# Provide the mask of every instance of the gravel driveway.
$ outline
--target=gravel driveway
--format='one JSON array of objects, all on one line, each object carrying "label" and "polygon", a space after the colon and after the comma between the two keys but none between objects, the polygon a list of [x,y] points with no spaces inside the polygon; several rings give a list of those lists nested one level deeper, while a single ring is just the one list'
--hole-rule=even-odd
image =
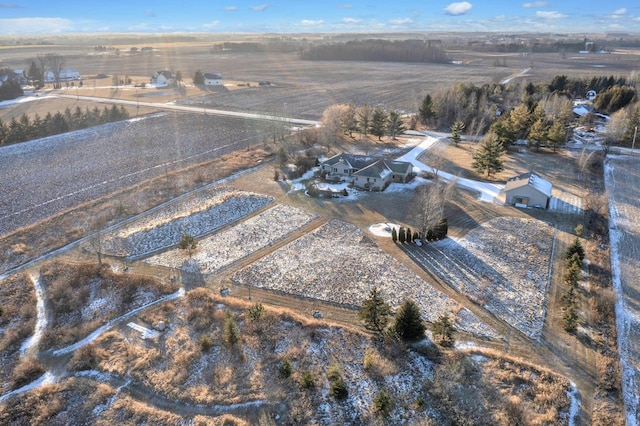
[{"label": "gravel driveway", "polygon": [[254,121],[232,118],[207,116],[192,114],[172,114],[164,113],[96,127],[0,148],[0,236],[9,233],[19,228],[36,222],[73,206],[108,194],[116,190],[188,165],[217,157],[259,141],[259,125]]}]

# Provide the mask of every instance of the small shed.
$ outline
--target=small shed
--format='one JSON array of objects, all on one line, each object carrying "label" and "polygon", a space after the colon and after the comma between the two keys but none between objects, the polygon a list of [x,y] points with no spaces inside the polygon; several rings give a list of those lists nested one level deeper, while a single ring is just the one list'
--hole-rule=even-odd
[{"label": "small shed", "polygon": [[552,195],[552,184],[548,181],[542,178],[533,172],[529,172],[512,178],[508,180],[503,191],[505,196],[505,204],[514,205],[517,207],[534,207],[547,209]]}]

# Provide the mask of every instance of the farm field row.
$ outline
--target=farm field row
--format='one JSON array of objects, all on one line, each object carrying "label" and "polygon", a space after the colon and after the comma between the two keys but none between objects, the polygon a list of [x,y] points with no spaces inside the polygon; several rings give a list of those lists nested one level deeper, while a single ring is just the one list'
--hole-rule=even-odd
[{"label": "farm field row", "polygon": [[0,197],[0,236],[53,215],[63,210],[95,199],[125,187],[132,186],[148,178],[160,176],[174,170],[237,150],[259,142],[257,123],[246,120],[186,114],[157,114],[138,120],[128,120],[0,148],[0,160],[4,165],[0,171],[0,178],[5,189]]},{"label": "farm field row", "polygon": [[640,307],[637,302],[640,289],[640,278],[638,274],[640,267],[640,224],[637,220],[640,216],[640,206],[638,202],[640,198],[640,175],[637,168],[637,159],[633,157],[613,157],[608,160],[605,166],[605,178],[609,200],[610,230],[613,283],[617,293],[616,314],[618,341],[622,371],[622,383],[626,408],[627,424],[631,426],[638,425],[640,420],[640,375]]}]

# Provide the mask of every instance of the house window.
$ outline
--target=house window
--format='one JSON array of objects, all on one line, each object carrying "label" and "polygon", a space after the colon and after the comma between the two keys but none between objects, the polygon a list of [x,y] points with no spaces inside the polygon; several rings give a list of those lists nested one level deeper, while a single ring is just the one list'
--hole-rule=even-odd
[{"label": "house window", "polygon": [[333,168],[333,172],[336,173],[337,173],[337,168]]}]

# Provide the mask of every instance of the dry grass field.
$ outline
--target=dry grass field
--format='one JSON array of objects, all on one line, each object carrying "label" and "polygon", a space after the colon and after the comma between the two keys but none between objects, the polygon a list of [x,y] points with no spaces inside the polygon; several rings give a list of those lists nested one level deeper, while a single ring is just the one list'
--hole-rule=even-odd
[{"label": "dry grass field", "polygon": [[[49,165],[21,163],[20,170],[33,169],[38,185],[18,181],[7,194],[17,222],[0,235],[0,272],[7,271],[103,228],[136,218],[142,225],[149,209],[242,171],[224,184],[292,206],[282,214],[303,210],[307,221],[272,226],[288,236],[262,236],[254,241],[242,241],[243,222],[226,223],[206,242],[229,259],[206,275],[122,259],[119,252],[108,258],[113,270],[96,269],[96,236],[83,245],[31,270],[41,268],[49,322],[40,349],[58,348],[78,341],[106,322],[179,289],[190,290],[185,297],[150,308],[110,325],[95,341],[57,357],[52,351],[20,358],[19,348],[36,326],[35,281],[25,271],[1,278],[0,353],[3,365],[0,423],[104,424],[146,422],[182,424],[384,423],[379,404],[389,400],[387,423],[443,424],[461,422],[500,424],[571,424],[570,417],[578,412],[578,424],[607,424],[606,419],[619,420],[619,401],[612,395],[604,405],[600,386],[615,382],[615,357],[598,364],[598,331],[591,328],[595,311],[607,309],[605,301],[594,301],[588,277],[582,281],[580,331],[575,337],[561,329],[562,269],[552,266],[548,298],[538,293],[533,307],[544,312],[531,331],[494,309],[490,312],[442,275],[423,270],[405,251],[390,241],[365,234],[369,224],[388,221],[411,226],[415,218],[412,190],[371,194],[339,202],[289,192],[289,183],[273,180],[277,146],[268,141],[268,125],[243,121],[241,132],[226,120],[211,120],[206,132],[191,129],[207,118],[191,116],[183,120],[173,116],[171,131],[128,123],[126,134],[120,125],[89,130],[104,133],[103,142],[127,139],[141,150],[135,156],[125,149],[105,151],[88,146],[82,156],[87,176],[48,175]],[[560,74],[579,76],[628,74],[639,60],[635,51],[603,55],[505,55],[506,66],[494,67],[495,57],[466,51],[452,52],[456,65],[300,61],[295,54],[209,52],[210,42],[156,44],[153,54],[129,54],[130,44],[117,45],[121,54],[97,52],[90,45],[0,47],[4,67],[25,68],[25,59],[44,53],[59,53],[86,78],[82,87],[51,91],[78,96],[75,100],[49,97],[0,107],[0,119],[102,105],[82,99],[82,95],[254,112],[318,119],[326,106],[350,101],[413,112],[424,95],[458,82],[481,84],[510,78],[541,82]],[[260,290],[248,281],[266,279],[256,268],[277,267],[286,274],[278,283],[291,287],[309,277],[317,281],[323,272],[367,275],[371,261],[349,270],[349,255],[313,267],[304,248],[314,230],[332,218],[352,225],[358,247],[375,247],[386,270],[392,262],[447,300],[447,308],[492,328],[503,339],[478,338],[466,333],[459,336],[470,351],[443,351],[425,343],[407,348],[392,339],[381,345],[364,332],[352,306],[363,294],[329,294],[327,303],[299,289],[285,291],[270,281]],[[506,158],[505,170],[493,179],[499,182],[526,171],[535,171],[554,183],[554,195],[580,207],[575,212],[527,210],[479,202],[471,191],[458,190],[447,207],[451,237],[475,237],[478,226],[504,216],[551,224],[558,228],[556,253],[543,252],[557,266],[579,223],[590,224],[582,210],[594,204],[578,168],[577,154],[512,150]],[[111,75],[128,76],[139,84],[159,69],[181,70],[186,85],[174,89],[111,87]],[[483,180],[469,166],[475,145],[466,143],[441,149],[440,169],[462,177]],[[395,146],[353,140],[322,147],[322,152],[384,150],[395,153],[408,149],[404,139]],[[191,77],[196,69],[221,72],[229,86],[212,90],[192,86]],[[138,169],[150,172],[99,191],[62,191],[65,181],[102,185]],[[155,339],[141,339],[126,321],[152,328],[162,320],[167,326]],[[6,394],[46,372],[43,385],[17,395]],[[32,212],[38,194],[56,195],[31,218],[20,211]],[[253,321],[249,310],[258,299],[266,304],[261,320]],[[269,227],[268,213],[258,210],[250,227]],[[343,401],[335,399],[336,376],[345,384],[349,395]],[[195,157],[182,163],[169,157],[154,163],[142,157],[160,155]],[[146,143],[177,140],[172,153]],[[128,106],[131,117],[154,112],[153,108]],[[209,144],[226,147],[223,152],[198,157]],[[293,259],[307,262],[289,273],[283,265]],[[235,286],[230,284],[243,273],[252,279]],[[569,379],[574,383],[582,403],[577,407]],[[219,296],[221,287],[232,287],[230,297]],[[70,192],[69,203],[57,205]],[[283,374],[283,365],[290,364],[291,372]],[[119,158],[129,169],[122,173]],[[324,318],[310,319],[319,310]]]}]

